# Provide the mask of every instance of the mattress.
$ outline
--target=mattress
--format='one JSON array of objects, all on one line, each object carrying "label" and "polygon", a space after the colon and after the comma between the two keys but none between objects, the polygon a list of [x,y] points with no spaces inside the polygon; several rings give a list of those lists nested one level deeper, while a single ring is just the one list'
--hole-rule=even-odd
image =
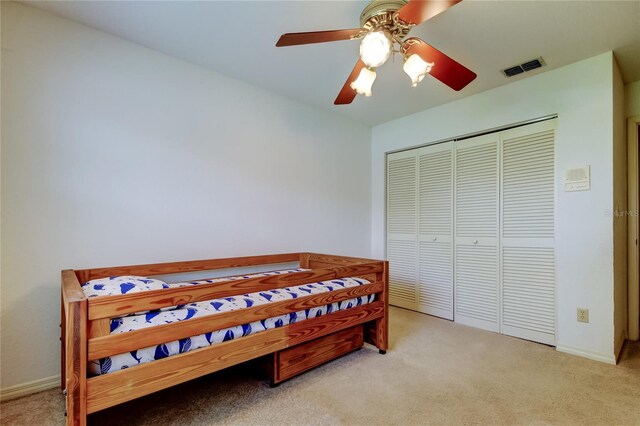
[{"label": "mattress", "polygon": [[[92,361],[88,367],[90,375],[106,374],[156,360],[275,328],[372,302],[376,296],[372,294],[322,306],[198,335]],[[252,293],[143,312],[111,319],[110,334],[124,333],[156,326],[265,304],[362,285],[369,284],[367,280],[355,277],[350,277],[261,292]],[[82,287],[86,297],[95,297],[201,284],[207,283],[226,282],[240,279],[305,271],[298,268],[247,275],[168,284],[161,281],[143,277],[110,277],[85,283]]]}]

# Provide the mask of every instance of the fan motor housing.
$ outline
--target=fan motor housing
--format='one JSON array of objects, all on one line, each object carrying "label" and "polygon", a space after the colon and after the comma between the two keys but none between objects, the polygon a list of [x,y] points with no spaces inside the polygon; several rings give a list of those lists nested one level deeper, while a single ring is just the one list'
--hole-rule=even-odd
[{"label": "fan motor housing", "polygon": [[393,16],[395,12],[407,3],[407,0],[374,0],[369,4],[367,5],[361,14],[360,19],[360,23],[361,27],[369,31],[380,28],[395,29],[396,34],[402,38],[406,36],[409,30],[398,28],[394,25]]}]

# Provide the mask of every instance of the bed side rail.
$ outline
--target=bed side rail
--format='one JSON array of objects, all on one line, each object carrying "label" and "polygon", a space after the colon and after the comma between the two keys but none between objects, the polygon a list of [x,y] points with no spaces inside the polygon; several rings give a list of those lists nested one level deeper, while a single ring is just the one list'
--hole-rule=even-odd
[{"label": "bed side rail", "polygon": [[330,266],[339,266],[359,264],[365,263],[380,262],[380,260],[365,258],[352,257],[348,256],[314,253],[306,253],[308,261],[308,268],[314,269],[317,268],[325,268]]},{"label": "bed side rail", "polygon": [[172,262],[127,266],[84,269],[75,271],[82,283],[93,279],[114,276],[130,275],[149,276],[204,271],[240,267],[272,264],[292,262],[299,262],[301,259],[301,253],[289,253],[285,254],[278,254],[230,258]]}]

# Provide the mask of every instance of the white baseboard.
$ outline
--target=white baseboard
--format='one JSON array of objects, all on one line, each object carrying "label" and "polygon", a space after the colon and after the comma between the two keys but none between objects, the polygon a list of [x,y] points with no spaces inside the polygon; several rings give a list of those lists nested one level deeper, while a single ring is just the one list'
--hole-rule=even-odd
[{"label": "white baseboard", "polygon": [[5,401],[28,395],[45,390],[51,389],[60,386],[61,380],[60,375],[50,377],[29,382],[13,386],[0,390],[0,401]]},{"label": "white baseboard", "polygon": [[595,352],[590,351],[569,346],[557,344],[556,350],[566,353],[606,363],[616,365],[616,358],[614,354],[606,354]]}]

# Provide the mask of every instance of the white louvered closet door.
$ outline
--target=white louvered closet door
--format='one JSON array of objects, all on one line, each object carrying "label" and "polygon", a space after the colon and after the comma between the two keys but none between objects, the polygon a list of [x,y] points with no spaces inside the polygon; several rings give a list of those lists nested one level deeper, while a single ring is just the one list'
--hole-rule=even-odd
[{"label": "white louvered closet door", "polygon": [[417,309],[417,168],[417,150],[412,150],[387,155],[387,258],[389,262],[389,295],[391,304],[411,309]]},{"label": "white louvered closet door", "polygon": [[418,212],[419,235],[418,252],[418,309],[423,312],[453,321],[453,142],[449,142],[418,149]]},{"label": "white louvered closet door", "polygon": [[499,332],[499,313],[498,248],[499,226],[498,214],[499,192],[498,153],[499,134],[495,133],[456,142],[455,153],[455,244],[455,321],[460,323]]},{"label": "white louvered closet door", "polygon": [[554,131],[556,120],[551,120],[502,132],[502,240],[502,333],[548,344],[555,345],[555,297],[554,228],[555,181],[554,174]]}]

